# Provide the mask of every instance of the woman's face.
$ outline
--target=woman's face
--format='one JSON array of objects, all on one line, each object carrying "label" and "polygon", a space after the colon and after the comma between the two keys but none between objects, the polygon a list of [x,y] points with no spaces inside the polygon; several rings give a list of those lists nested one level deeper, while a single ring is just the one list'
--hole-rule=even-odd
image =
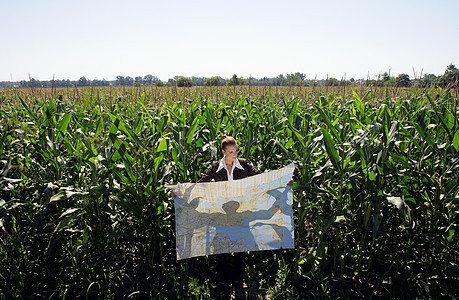
[{"label": "woman's face", "polygon": [[222,152],[225,156],[226,160],[233,162],[236,160],[238,152],[238,147],[233,145],[227,145],[224,151],[223,149]]}]

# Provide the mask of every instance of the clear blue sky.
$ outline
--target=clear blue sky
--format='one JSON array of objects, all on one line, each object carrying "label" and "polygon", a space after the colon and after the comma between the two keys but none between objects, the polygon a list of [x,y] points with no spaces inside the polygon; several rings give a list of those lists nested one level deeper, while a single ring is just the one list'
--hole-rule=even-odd
[{"label": "clear blue sky", "polygon": [[365,1],[352,0],[304,1],[284,0],[270,1],[234,0],[230,1],[204,0],[193,1],[99,0],[68,1],[62,0],[3,0],[0,7],[0,25],[2,29],[0,48],[0,81],[25,80],[30,76],[40,80],[61,79],[75,80],[79,78],[113,80],[118,75],[135,77],[151,74],[164,81],[177,75],[202,77],[219,76],[226,78],[233,76],[262,78],[297,72],[305,73],[308,79],[332,77],[339,78],[374,78],[390,69],[392,75],[407,73],[413,78],[413,67],[416,73],[442,75],[449,64],[459,65],[459,0],[395,0]]}]

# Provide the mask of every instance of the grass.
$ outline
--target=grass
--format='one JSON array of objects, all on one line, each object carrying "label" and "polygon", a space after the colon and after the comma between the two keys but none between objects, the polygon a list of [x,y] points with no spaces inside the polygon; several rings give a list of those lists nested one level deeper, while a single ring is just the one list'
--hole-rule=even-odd
[{"label": "grass", "polygon": [[295,239],[296,249],[249,253],[244,256],[245,278],[251,294],[259,298],[361,298],[384,297],[413,298],[450,298],[458,296],[458,203],[459,135],[457,94],[456,90],[348,89],[343,88],[208,87],[202,88],[130,88],[42,89],[1,90],[0,95],[0,188],[0,298],[214,298],[223,294],[215,281],[215,257],[211,256],[176,262],[175,255],[174,216],[173,202],[164,188],[166,184],[198,180],[212,160],[219,159],[218,142],[223,133],[235,136],[245,157],[262,170],[276,169],[293,161],[296,166],[294,193]]}]

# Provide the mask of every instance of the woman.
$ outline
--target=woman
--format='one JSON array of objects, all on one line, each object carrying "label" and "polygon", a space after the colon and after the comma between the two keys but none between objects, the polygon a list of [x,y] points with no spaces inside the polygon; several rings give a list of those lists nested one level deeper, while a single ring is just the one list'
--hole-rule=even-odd
[{"label": "woman", "polygon": [[[262,173],[261,171],[256,169],[245,159],[237,157],[238,153],[238,147],[236,141],[233,137],[224,135],[221,144],[221,150],[224,156],[220,161],[214,161],[207,172],[198,182],[209,182],[213,180],[218,181],[229,181],[241,179]],[[241,288],[243,281],[243,274],[242,253],[234,253],[233,257],[229,254],[220,254],[217,258],[217,277],[219,281],[228,284],[233,284],[233,288]]]},{"label": "woman", "polygon": [[240,179],[259,174],[262,172],[253,167],[246,159],[240,158],[237,157],[238,153],[238,149],[236,141],[233,137],[224,135],[221,144],[221,149],[224,156],[220,161],[214,161],[211,166],[207,172],[198,182],[209,182],[213,179],[216,181],[228,181]]},{"label": "woman", "polygon": [[[209,182],[213,179],[216,181],[227,181],[241,179],[262,173],[261,171],[254,168],[246,159],[237,157],[238,153],[238,147],[236,141],[233,137],[224,135],[221,144],[221,149],[224,156],[220,161],[214,161],[206,174],[201,177],[197,182]],[[293,185],[293,180],[292,180],[286,185],[291,186]]]},{"label": "woman", "polygon": [[[233,137],[224,135],[221,144],[221,150],[224,156],[221,160],[213,162],[207,172],[197,182],[224,181],[229,181],[241,179],[262,173],[261,171],[256,169],[243,158],[238,158],[238,147],[236,141]],[[217,255],[217,280],[225,284],[232,284],[234,288],[238,288],[242,287],[243,277],[243,270],[242,257],[243,253],[234,253],[234,255],[226,254],[221,254]],[[290,187],[293,183],[292,179],[288,184]],[[176,198],[176,194],[171,193],[172,197]]]}]

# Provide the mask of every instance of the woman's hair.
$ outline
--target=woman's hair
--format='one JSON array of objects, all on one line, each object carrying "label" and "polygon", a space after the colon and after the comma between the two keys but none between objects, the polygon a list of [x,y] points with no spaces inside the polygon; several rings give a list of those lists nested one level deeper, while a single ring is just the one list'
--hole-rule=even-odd
[{"label": "woman's hair", "polygon": [[227,146],[237,146],[236,140],[233,137],[229,136],[223,135],[221,145],[221,149],[224,150],[225,150]]}]

